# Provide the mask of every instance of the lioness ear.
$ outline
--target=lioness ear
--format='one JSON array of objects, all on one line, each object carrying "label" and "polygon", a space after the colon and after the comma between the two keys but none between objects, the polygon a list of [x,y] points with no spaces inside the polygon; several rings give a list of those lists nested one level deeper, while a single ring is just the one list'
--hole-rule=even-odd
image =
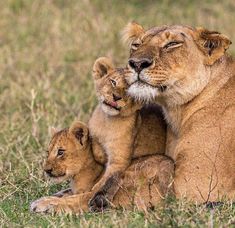
[{"label": "lioness ear", "polygon": [[95,80],[99,79],[108,74],[108,73],[114,69],[114,65],[111,59],[107,57],[101,57],[99,58],[95,61],[95,62],[93,66],[93,77]]},{"label": "lioness ear", "polygon": [[225,51],[230,47],[228,46],[232,43],[229,39],[229,38],[222,34],[218,32],[214,31],[210,31],[203,28],[196,28],[196,36],[195,40],[200,49],[206,56],[205,64],[208,65],[213,65],[216,60],[217,60],[224,55]]},{"label": "lioness ear", "polygon": [[140,25],[134,22],[131,22],[130,24],[129,22],[123,30],[122,35],[122,40],[129,45],[136,39],[145,33],[145,32],[144,28]]},{"label": "lioness ear", "polygon": [[81,145],[85,147],[87,145],[89,132],[87,127],[86,124],[83,123],[79,121],[75,121],[71,126],[69,129],[69,132],[78,140]]}]

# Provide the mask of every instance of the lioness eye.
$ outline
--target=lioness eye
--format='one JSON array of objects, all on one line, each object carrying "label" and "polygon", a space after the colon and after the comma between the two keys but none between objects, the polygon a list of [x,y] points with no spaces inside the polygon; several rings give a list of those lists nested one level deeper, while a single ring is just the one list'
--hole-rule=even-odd
[{"label": "lioness eye", "polygon": [[182,45],[182,42],[174,41],[167,43],[164,47],[165,49],[173,47],[171,48],[175,47],[178,47]]},{"label": "lioness eye", "polygon": [[133,43],[132,45],[132,49],[136,50],[140,45],[139,43]]},{"label": "lioness eye", "polygon": [[58,156],[62,156],[64,154],[65,150],[60,148],[59,150],[58,148],[57,155]]},{"label": "lioness eye", "polygon": [[116,81],[112,79],[110,79],[110,81],[113,87],[116,87]]}]

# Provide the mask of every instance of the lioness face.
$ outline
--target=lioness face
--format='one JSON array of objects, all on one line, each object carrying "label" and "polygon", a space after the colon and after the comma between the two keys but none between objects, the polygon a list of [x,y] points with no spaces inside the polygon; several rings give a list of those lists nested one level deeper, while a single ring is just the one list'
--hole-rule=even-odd
[{"label": "lioness face", "polygon": [[45,163],[44,168],[46,175],[54,182],[58,183],[70,178],[79,173],[81,169],[85,166],[88,155],[88,129],[83,123],[79,122],[75,122],[70,129],[64,129],[60,131],[54,133],[52,138],[49,144],[48,151],[48,156]]},{"label": "lioness face", "polygon": [[130,109],[133,105],[133,100],[128,96],[126,92],[127,88],[127,83],[126,83],[124,75],[129,73],[130,71],[127,69],[122,68],[118,69],[118,68],[115,69],[112,64],[108,58],[103,57],[96,60],[93,69],[93,74],[97,95],[103,111],[109,115],[114,116],[124,113],[126,110]]},{"label": "lioness face", "polygon": [[130,95],[140,100],[151,101],[158,97],[164,97],[172,100],[177,104],[185,103],[202,90],[208,82],[209,66],[213,65],[224,53],[231,42],[226,37],[217,32],[212,32],[202,29],[195,29],[184,26],[155,27],[146,31],[138,24],[132,23],[126,28],[125,35],[130,44],[130,57],[128,62],[132,75],[126,79],[130,87],[128,91]]}]

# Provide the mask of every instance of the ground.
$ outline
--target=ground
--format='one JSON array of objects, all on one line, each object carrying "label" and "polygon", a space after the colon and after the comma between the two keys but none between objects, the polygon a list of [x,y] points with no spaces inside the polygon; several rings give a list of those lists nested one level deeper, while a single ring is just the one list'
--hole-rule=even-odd
[{"label": "ground", "polygon": [[[49,126],[65,127],[69,125],[77,115],[82,121],[87,121],[96,103],[95,95],[91,78],[91,67],[97,57],[106,55],[112,57],[119,66],[127,62],[128,53],[127,49],[120,40],[120,32],[127,22],[135,20],[147,27],[166,24],[186,24],[196,26],[204,26],[210,29],[217,30],[229,36],[231,40],[235,43],[235,32],[234,28],[235,20],[235,0],[214,1],[210,0],[181,0],[177,1],[171,0],[132,0],[128,1],[120,0],[33,0],[1,0],[0,5],[0,131],[0,221],[1,227],[60,227],[86,226],[93,227],[129,227],[182,226],[235,226],[235,206],[227,203],[213,210],[168,198],[165,207],[160,206],[153,212],[147,215],[137,212],[114,211],[101,214],[87,214],[80,216],[63,216],[37,215],[29,213],[29,203],[42,196],[50,194],[65,186],[50,185],[43,179],[42,164],[49,138],[48,133]],[[230,53],[235,54],[235,44],[230,47]]]}]

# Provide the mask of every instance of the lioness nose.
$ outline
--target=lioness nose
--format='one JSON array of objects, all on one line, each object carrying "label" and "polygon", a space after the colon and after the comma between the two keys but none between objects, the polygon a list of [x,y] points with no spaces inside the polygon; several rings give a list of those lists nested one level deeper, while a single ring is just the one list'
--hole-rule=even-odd
[{"label": "lioness nose", "polygon": [[144,68],[148,68],[150,65],[151,67],[151,65],[153,61],[151,59],[145,58],[141,59],[131,58],[128,62],[131,68],[132,68],[138,73],[140,73]]}]

